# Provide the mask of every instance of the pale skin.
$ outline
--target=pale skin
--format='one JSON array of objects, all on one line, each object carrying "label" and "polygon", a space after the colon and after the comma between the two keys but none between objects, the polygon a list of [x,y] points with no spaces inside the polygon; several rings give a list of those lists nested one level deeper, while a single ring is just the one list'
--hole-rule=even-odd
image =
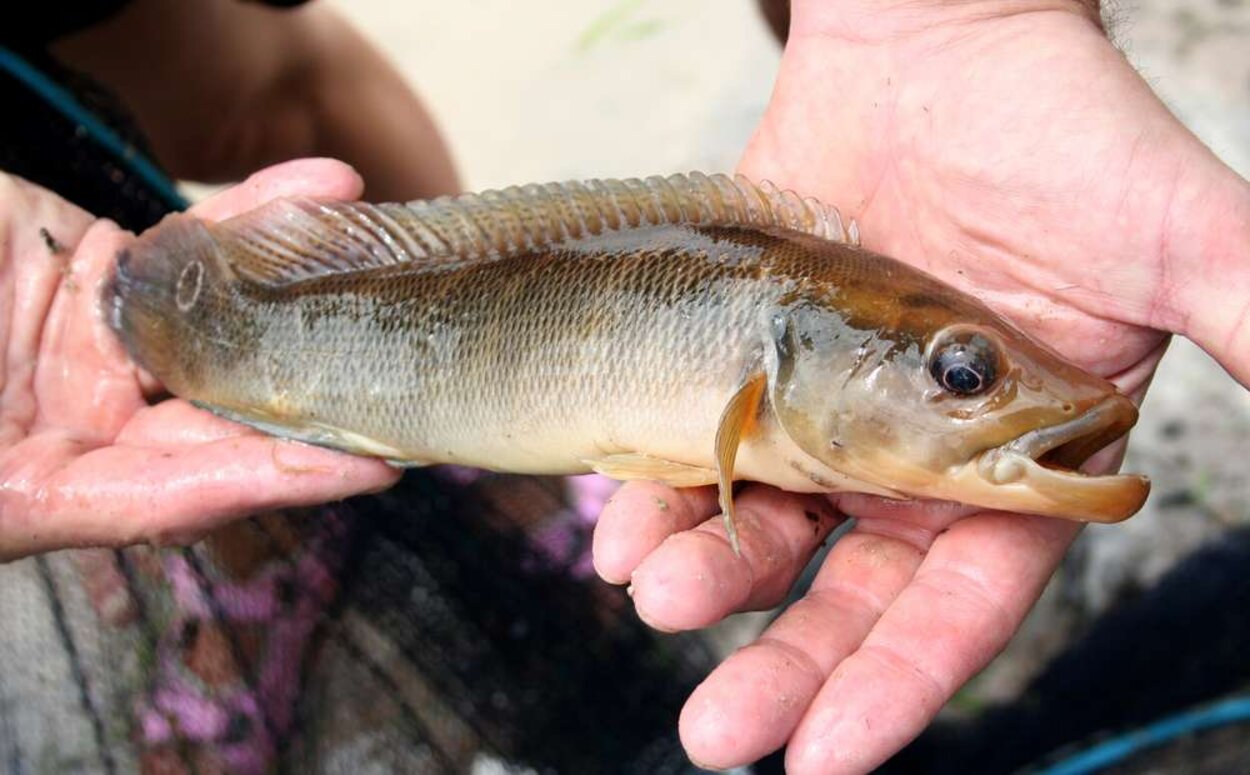
[{"label": "pale skin", "polygon": [[[1218,162],[1162,105],[1103,36],[1088,8],[1061,0],[982,3],[796,2],[794,25],[772,103],[741,164],[742,171],[829,200],[859,220],[868,246],[914,263],[972,291],[1077,362],[1140,396],[1171,332],[1193,337],[1244,383],[1250,382],[1250,326],[1243,316],[1250,293],[1250,186]],[[797,496],[750,486],[736,499],[743,557],[730,552],[711,489],[676,491],[652,484],[629,484],[606,507],[595,536],[595,565],[608,581],[631,584],[639,616],[665,631],[703,627],[737,610],[768,607],[779,600],[843,512],[859,518],[856,530],[836,544],[810,592],[753,644],[729,658],[696,691],[681,714],[681,736],[693,760],[714,768],[746,763],[787,744],[788,767],[795,773],[868,771],[919,733],[950,695],[999,651],[1019,625],[1077,530],[1068,522],[929,504],[896,505],[858,496]],[[0,502],[0,554],[10,557],[60,546],[187,538],[231,518],[275,506],[322,501],[389,485],[395,473],[378,464],[263,437],[170,400],[148,407],[143,377],[126,361],[95,307],[99,285],[125,235],[44,193],[11,181],[0,187],[4,257],[0,279],[6,302]],[[340,164],[311,162],[270,169],[200,208],[205,217],[222,217],[283,193],[357,196],[360,180]],[[72,285],[38,234],[37,223],[66,245]]]},{"label": "pale skin", "polygon": [[[1068,0],[940,2],[794,0],[791,33],[770,105],[741,162],[741,172],[827,199],[859,220],[867,247],[907,260],[973,292],[1078,364],[1112,379],[1131,395],[1142,396],[1171,333],[1189,336],[1213,355],[1244,385],[1250,384],[1250,185],[1225,166],[1174,118],[1106,38],[1091,8]],[[1002,649],[1021,623],[1079,528],[1072,522],[922,503],[902,505],[861,496],[799,497],[760,486],[747,487],[736,500],[743,557],[730,552],[712,490],[675,491],[652,483],[630,483],[605,507],[595,535],[595,564],[605,580],[630,584],[638,615],[658,629],[681,630],[707,626],[736,611],[776,605],[838,518],[822,519],[815,529],[807,513],[838,510],[859,520],[853,531],[834,546],[809,592],[754,642],[727,659],[691,696],[680,717],[681,738],[692,760],[714,769],[749,763],[785,745],[787,771],[797,774],[869,772],[917,735],[951,696]]]}]

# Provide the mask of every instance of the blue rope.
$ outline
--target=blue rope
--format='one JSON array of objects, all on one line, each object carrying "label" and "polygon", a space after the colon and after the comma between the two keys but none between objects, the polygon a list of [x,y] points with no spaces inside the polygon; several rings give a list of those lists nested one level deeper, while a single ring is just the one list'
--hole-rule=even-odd
[{"label": "blue rope", "polygon": [[1086,775],[1122,761],[1143,750],[1195,732],[1243,721],[1250,721],[1250,696],[1239,696],[1205,707],[1168,717],[1140,729],[1106,741],[1039,771],[1039,775]]},{"label": "blue rope", "polygon": [[189,204],[165,175],[133,146],[123,141],[121,137],[80,104],[72,94],[22,58],[0,45],[0,67],[41,97],[56,110],[83,129],[91,139],[115,156],[118,161],[146,183],[171,207],[179,210],[186,209]]}]

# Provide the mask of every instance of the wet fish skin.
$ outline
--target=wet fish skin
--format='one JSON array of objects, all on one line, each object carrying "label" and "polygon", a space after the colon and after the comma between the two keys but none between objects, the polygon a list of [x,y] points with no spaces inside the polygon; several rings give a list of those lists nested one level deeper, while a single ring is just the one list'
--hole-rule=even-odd
[{"label": "wet fish skin", "polygon": [[[847,489],[897,496],[929,496],[1085,519],[1120,519],[1136,510],[1146,493],[1141,479],[1048,475],[1025,464],[1023,478],[1003,483],[1010,467],[974,472],[975,462],[1034,429],[1063,425],[1110,401],[1084,443],[1104,445],[1131,427],[1136,411],[1109,383],[1073,368],[970,297],[905,264],[862,250],[834,210],[738,179],[696,176],[536,187],[400,206],[288,200],[216,225],[177,215],[146,233],[120,259],[109,297],[115,327],[134,358],[178,396],[280,435],[409,464],[456,463],[517,472],[559,474],[594,470],[684,484],[716,482],[727,451],[729,475],[804,491]],[[929,373],[934,347],[962,331],[975,331],[994,344],[1001,374],[992,390],[974,397],[950,396]],[[727,408],[750,385],[762,386],[733,423],[741,441],[722,451]],[[1088,493],[1064,498],[1057,488]]]}]

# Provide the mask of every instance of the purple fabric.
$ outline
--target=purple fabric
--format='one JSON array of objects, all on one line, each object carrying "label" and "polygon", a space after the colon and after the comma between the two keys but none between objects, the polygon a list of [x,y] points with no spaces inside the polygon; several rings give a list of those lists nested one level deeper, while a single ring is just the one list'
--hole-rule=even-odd
[{"label": "purple fabric", "polygon": [[[311,640],[321,613],[333,602],[338,590],[336,577],[346,537],[345,522],[332,506],[317,514],[297,557],[272,560],[248,580],[224,580],[212,565],[204,569],[205,579],[182,552],[168,552],[163,555],[165,575],[169,580],[176,617],[158,644],[156,671],[150,693],[138,708],[139,728],[144,743],[154,748],[183,741],[208,745],[232,773],[266,773],[276,752],[273,734],[284,736],[293,724],[303,655]],[[263,646],[250,672],[255,684],[250,686],[232,653],[216,657],[229,660],[235,675],[223,685],[208,686],[187,664],[183,634],[188,626],[210,626],[220,615],[233,625],[257,625],[263,632]]]}]

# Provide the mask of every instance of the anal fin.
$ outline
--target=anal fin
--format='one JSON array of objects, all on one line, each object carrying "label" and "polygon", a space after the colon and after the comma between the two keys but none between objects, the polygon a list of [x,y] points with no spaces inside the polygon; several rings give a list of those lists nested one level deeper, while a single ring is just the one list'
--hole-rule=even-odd
[{"label": "anal fin", "polygon": [[717,471],[709,469],[676,462],[640,453],[622,453],[585,461],[595,472],[613,479],[622,480],[646,480],[657,481],[673,487],[693,487],[715,483],[717,479]]}]

